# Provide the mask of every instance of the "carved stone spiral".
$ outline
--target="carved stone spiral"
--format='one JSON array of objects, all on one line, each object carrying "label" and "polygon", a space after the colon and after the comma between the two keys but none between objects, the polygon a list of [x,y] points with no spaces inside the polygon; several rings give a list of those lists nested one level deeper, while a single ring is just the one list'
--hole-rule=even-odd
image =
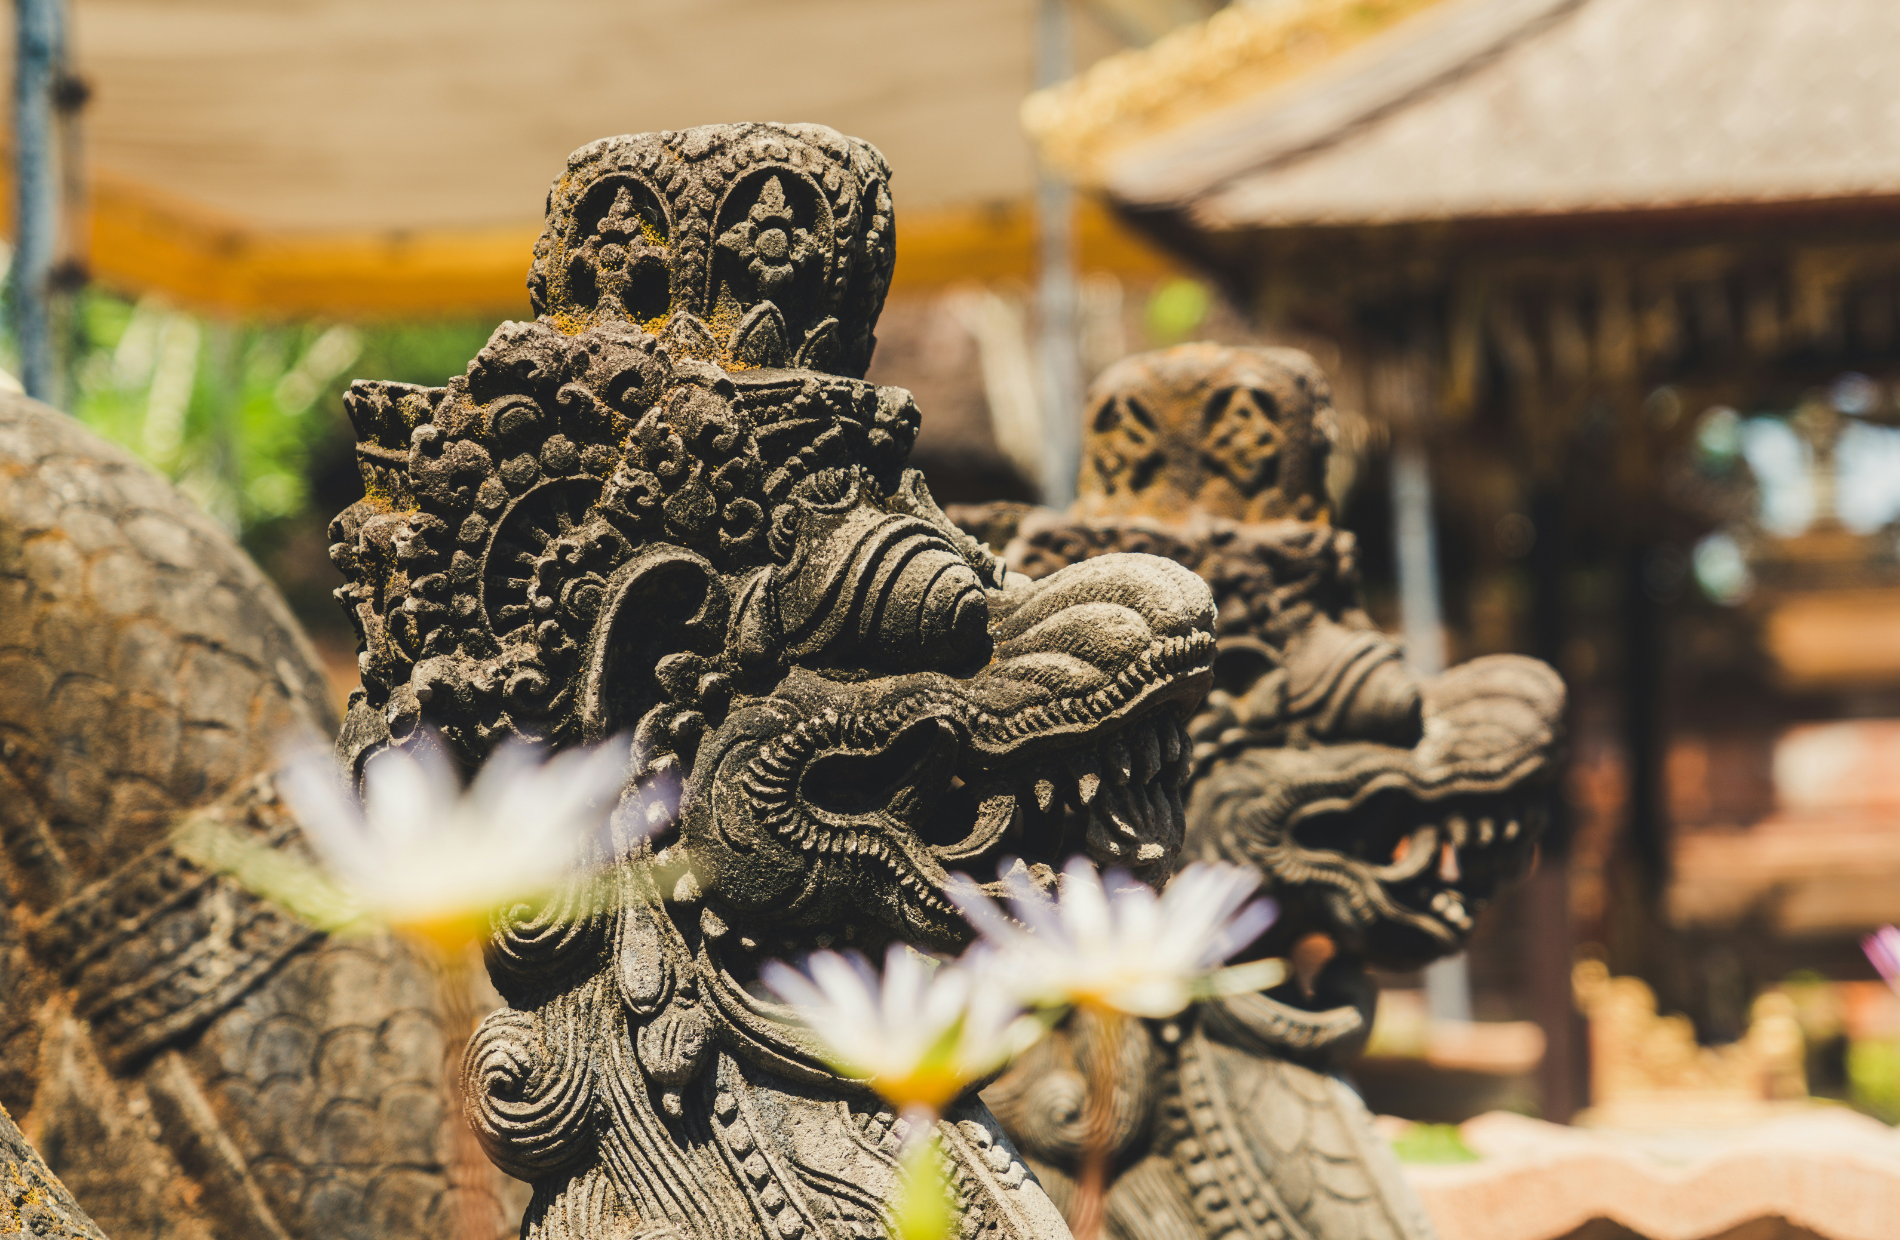
[{"label": "carved stone spiral", "polygon": [[506,997],[522,989],[544,988],[551,980],[599,954],[604,943],[601,909],[605,895],[598,880],[578,878],[540,901],[524,901],[496,911],[491,920],[491,933],[486,955],[492,979]]},{"label": "carved stone spiral", "polygon": [[1015,1106],[1010,1108],[1014,1139],[1024,1148],[1050,1161],[1066,1165],[1074,1161],[1087,1143],[1086,1105],[1087,1085],[1081,1074],[1073,1070],[1059,1069],[1037,1075],[1021,1092]]},{"label": "carved stone spiral", "polygon": [[593,1071],[583,1043],[584,1030],[593,1024],[576,1012],[560,1012],[561,1019],[541,1021],[532,1013],[500,1008],[485,1019],[468,1044],[463,1063],[464,1113],[490,1158],[504,1171],[521,1179],[537,1178],[571,1163],[588,1150],[593,1130]]},{"label": "carved stone spiral", "polygon": [[[1098,1140],[1116,1157],[1121,1157],[1148,1129],[1157,1095],[1156,1080],[1162,1060],[1147,1026],[1128,1022],[1103,1023],[1080,1012],[1070,1017],[1053,1035],[1016,1062],[1011,1071],[987,1090],[983,1098],[1023,1151],[1071,1174],[1079,1169],[1085,1151]],[[1115,1084],[1106,1104],[1089,1096],[1091,1078]]]}]

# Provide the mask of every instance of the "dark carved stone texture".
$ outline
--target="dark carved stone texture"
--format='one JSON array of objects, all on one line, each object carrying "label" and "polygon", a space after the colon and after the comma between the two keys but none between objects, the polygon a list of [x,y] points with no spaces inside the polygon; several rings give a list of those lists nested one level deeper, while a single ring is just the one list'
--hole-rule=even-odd
[{"label": "dark carved stone texture", "polygon": [[106,1240],[101,1232],[46,1165],[4,1109],[0,1108],[0,1240]]},{"label": "dark carved stone texture", "polygon": [[1284,912],[1252,955],[1279,956],[1322,934],[1338,954],[1267,993],[1199,1005],[1175,1022],[1127,1025],[1114,1034],[1076,1022],[1039,1047],[984,1095],[1057,1200],[1070,1195],[1084,1137],[1083,1083],[1103,1056],[1114,1065],[1114,1172],[1107,1226],[1124,1239],[1422,1240],[1432,1229],[1354,1092],[1330,1074],[1365,1041],[1375,996],[1362,965],[1411,968],[1460,949],[1496,886],[1525,867],[1540,827],[1538,789],[1553,759],[1564,695],[1560,679],[1542,662],[1514,656],[1485,657],[1422,680],[1360,610],[1353,536],[1330,525],[1323,484],[1332,417],[1328,384],[1313,360],[1297,351],[1192,345],[1127,359],[1105,373],[1091,392],[1081,496],[1072,514],[959,511],[971,528],[1014,524],[1007,562],[1038,581],[1115,554],[1151,552],[1192,568],[1211,585],[1219,619],[1213,688],[1189,725],[1193,749],[1185,856],[1256,866]]},{"label": "dark carved stone texture", "polygon": [[286,848],[299,846],[265,776],[287,731],[333,729],[322,669],[276,592],[222,530],[148,470],[54,410],[19,397],[0,396],[0,881],[0,1102],[27,1125],[47,1162],[108,1235],[186,1239],[439,1235],[463,1193],[485,1196],[498,1233],[520,1213],[499,1175],[455,1189],[450,1182],[444,1027],[430,970],[387,939],[327,943],[226,880],[198,870],[167,847],[172,828],[188,816],[210,816]]},{"label": "dark carved stone texture", "polygon": [[[1075,850],[1164,877],[1181,848],[1189,745],[1182,724],[1210,683],[1214,614],[1208,587],[1188,569],[1145,555],[1103,555],[1027,580],[945,519],[906,459],[920,416],[908,392],[862,381],[894,255],[887,166],[872,146],[821,127],[748,124],[606,139],[579,150],[553,190],[530,281],[539,319],[502,325],[464,374],[438,389],[360,382],[349,393],[367,495],[333,525],[343,599],[360,628],[363,680],[338,744],[353,765],[381,747],[441,743],[469,766],[509,735],[567,745],[616,735],[631,742],[636,766],[617,813],[607,906],[576,893],[510,913],[489,944],[489,972],[508,1005],[485,1021],[466,1054],[469,1116],[495,1163],[534,1185],[524,1233],[539,1240],[624,1236],[858,1237],[888,1234],[901,1132],[872,1092],[830,1071],[806,1034],[753,988],[760,962],[834,944],[875,952],[894,939],[954,951],[970,933],[942,893],[953,869],[995,883],[1001,857],[1020,856],[1037,876]],[[939,1129],[967,1235],[1060,1236],[1063,1223],[980,1101],[956,1105]]]}]

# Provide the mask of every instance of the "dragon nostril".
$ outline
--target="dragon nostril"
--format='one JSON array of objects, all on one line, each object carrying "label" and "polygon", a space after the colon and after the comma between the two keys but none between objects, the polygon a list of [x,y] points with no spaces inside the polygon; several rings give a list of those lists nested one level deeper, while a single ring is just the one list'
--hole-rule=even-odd
[{"label": "dragon nostril", "polygon": [[953,605],[949,622],[948,646],[958,660],[987,660],[992,645],[988,629],[989,613],[987,602],[979,590],[965,590],[959,594]]}]

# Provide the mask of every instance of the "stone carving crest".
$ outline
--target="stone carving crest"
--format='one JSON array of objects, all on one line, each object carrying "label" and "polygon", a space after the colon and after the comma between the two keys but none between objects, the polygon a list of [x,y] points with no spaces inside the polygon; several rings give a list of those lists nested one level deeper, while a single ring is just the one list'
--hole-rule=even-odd
[{"label": "stone carving crest", "polygon": [[[1552,763],[1564,691],[1546,664],[1515,656],[1485,657],[1421,680],[1360,609],[1354,537],[1330,525],[1323,481],[1332,420],[1328,383],[1310,358],[1296,351],[1193,345],[1127,359],[1103,374],[1091,396],[1081,496],[1071,514],[1032,512],[1022,517],[1006,550],[1011,566],[1038,580],[1120,553],[1147,552],[1193,568],[1211,586],[1219,619],[1213,688],[1189,724],[1192,770],[1184,856],[1247,863],[1263,872],[1283,914],[1254,952],[1280,956],[1317,933],[1338,953],[1326,966],[1265,993],[1198,1005],[1178,1021],[1134,1024],[1114,1036],[1078,1021],[1036,1049],[984,1095],[1059,1203],[1071,1196],[1086,1133],[1084,1083],[1106,1058],[1117,1084],[1107,1125],[1114,1158],[1107,1227],[1125,1240],[1423,1238],[1432,1230],[1355,1094],[1330,1073],[1364,1043],[1376,997],[1362,966],[1412,968],[1462,948],[1486,899],[1528,862],[1540,824],[1535,788]],[[971,510],[958,516],[988,530],[1009,514]]]},{"label": "stone carving crest", "polygon": [[1324,471],[1332,430],[1327,380],[1310,358],[1290,350],[1234,349],[1208,344],[1191,344],[1123,360],[1102,373],[1090,400],[1076,514],[1091,517],[1139,515],[1171,522],[1189,513],[1222,513],[1241,521],[1325,520]]},{"label": "stone carving crest", "polygon": [[[920,416],[908,393],[862,382],[892,261],[888,170],[874,148],[817,126],[736,125],[604,140],[577,151],[552,194],[530,281],[539,319],[501,326],[464,374],[440,388],[358,382],[349,396],[367,495],[333,524],[342,600],[359,626],[363,680],[338,744],[353,765],[385,746],[441,744],[467,766],[511,734],[562,744],[630,736],[636,765],[618,813],[608,902],[578,890],[502,918],[488,950],[490,975],[508,1005],[485,1022],[466,1053],[468,1115],[495,1163],[534,1186],[524,1234],[542,1240],[603,1236],[876,1236],[888,1232],[900,1122],[861,1086],[834,1075],[798,1028],[751,987],[762,960],[838,943],[875,952],[894,939],[954,951],[970,933],[941,893],[952,869],[995,883],[998,859],[1019,856],[1039,875],[1075,850],[1165,875],[1180,850],[1190,749],[1182,723],[1208,687],[1215,651],[1210,591],[1190,570],[1146,555],[1104,555],[1026,580],[949,523],[905,460]],[[1061,1220],[981,1103],[954,1107],[940,1131],[966,1234],[1061,1235]]]}]

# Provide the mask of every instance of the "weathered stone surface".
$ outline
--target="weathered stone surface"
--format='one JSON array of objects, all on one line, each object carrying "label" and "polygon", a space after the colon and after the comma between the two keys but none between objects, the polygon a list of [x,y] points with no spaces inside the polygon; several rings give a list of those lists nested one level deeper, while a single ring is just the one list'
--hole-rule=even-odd
[{"label": "weathered stone surface", "polygon": [[4,1108],[0,1108],[0,1240],[27,1238],[34,1240],[104,1240],[104,1235],[82,1209],[25,1138]]},{"label": "weathered stone surface", "polygon": [[[359,627],[365,677],[338,744],[352,765],[382,746],[422,744],[429,723],[466,765],[510,735],[566,744],[613,735],[633,745],[634,774],[617,813],[612,906],[594,911],[565,895],[496,929],[489,972],[509,1005],[486,1020],[466,1052],[469,1116],[494,1161],[535,1185],[524,1234],[542,1240],[605,1236],[876,1236],[888,1234],[901,1128],[864,1085],[837,1077],[789,1014],[752,993],[761,961],[835,943],[875,952],[894,938],[952,951],[971,933],[941,893],[952,869],[992,881],[1004,855],[1022,856],[1039,875],[1075,850],[1164,875],[1181,845],[1182,721],[1205,690],[1213,651],[1210,593],[1190,571],[1148,556],[1106,557],[1032,582],[1010,573],[944,517],[905,460],[920,416],[908,392],[862,382],[893,257],[888,171],[873,147],[817,126],[733,125],[602,140],[577,152],[553,192],[530,283],[539,320],[502,325],[463,375],[436,389],[363,381],[349,393],[367,495],[332,526],[345,603]],[[1061,1236],[1063,1223],[980,1103],[967,1100],[940,1127],[968,1235]],[[1166,739],[1175,758],[1135,786],[1080,790],[1068,772],[1111,743]],[[1040,778],[1067,780],[1069,799],[1038,802],[1033,788]]]},{"label": "weathered stone surface", "polygon": [[1175,1023],[1124,1027],[1111,1047],[1096,1027],[1072,1024],[984,1094],[1053,1194],[1066,1200],[1080,1167],[1083,1065],[1109,1055],[1118,1065],[1108,1230],[1126,1240],[1191,1240],[1236,1235],[1272,1240],[1422,1240],[1431,1227],[1353,1091],[1328,1074],[1364,1042],[1376,996],[1363,965],[1411,968],[1461,948],[1492,891],[1527,864],[1540,825],[1538,785],[1552,761],[1563,700],[1562,683],[1544,663],[1512,656],[1479,659],[1423,681],[1360,610],[1354,539],[1329,523],[1323,485],[1332,414],[1325,376],[1304,353],[1195,344],[1125,360],[1103,374],[1091,396],[1081,496],[1073,513],[961,510],[958,519],[1007,541],[1010,566],[1038,579],[1126,551],[1152,552],[1193,569],[1213,588],[1219,633],[1213,688],[1189,724],[1192,769],[1184,856],[1244,863],[1260,870],[1283,915],[1250,954],[1277,956],[1318,934],[1337,952],[1324,968],[1264,993],[1198,1005]]},{"label": "weathered stone surface", "polygon": [[[227,882],[197,871],[166,846],[183,816],[206,812],[287,848],[296,837],[262,781],[288,731],[333,729],[320,666],[273,588],[218,527],[139,465],[57,412],[13,396],[0,399],[0,673],[0,994],[0,1102],[26,1120],[51,1166],[109,1235],[167,1240],[441,1235],[440,1203],[463,1191],[492,1199],[496,1234],[513,1231],[526,1196],[478,1166],[479,1182],[452,1189],[444,1149],[459,1123],[449,1112],[443,1061],[449,1050],[434,977],[408,950],[383,940],[327,944]],[[324,1066],[325,1047],[365,1043],[346,1071]],[[90,1226],[26,1234],[97,1235]]]}]

